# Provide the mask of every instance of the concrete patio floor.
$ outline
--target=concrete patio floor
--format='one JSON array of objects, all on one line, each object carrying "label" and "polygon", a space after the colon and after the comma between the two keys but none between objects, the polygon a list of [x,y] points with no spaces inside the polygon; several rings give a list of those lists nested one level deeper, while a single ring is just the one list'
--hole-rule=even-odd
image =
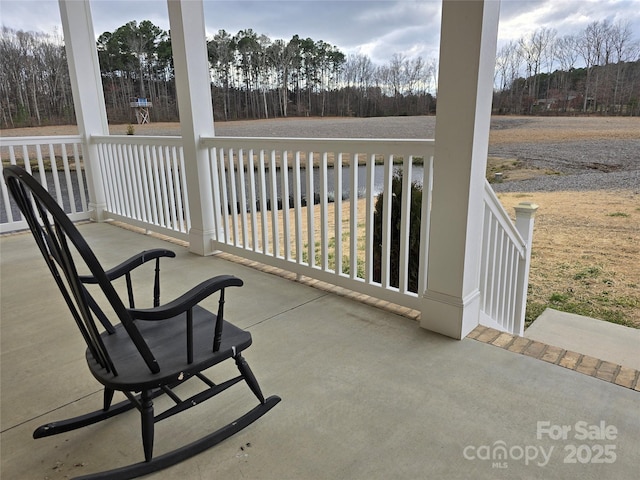
[{"label": "concrete patio floor", "polygon": [[[296,480],[301,479],[567,479],[636,478],[640,461],[640,396],[637,391],[471,339],[457,341],[422,330],[414,320],[217,257],[202,258],[189,253],[185,248],[107,224],[86,224],[79,227],[105,266],[110,266],[139,251],[159,246],[175,250],[178,258],[163,261],[163,300],[169,300],[207,277],[226,272],[244,279],[245,287],[228,291],[227,318],[252,332],[255,344],[245,353],[266,395],[279,394],[283,401],[253,425],[209,451],[147,478]],[[1,272],[1,479],[62,479],[125,465],[142,460],[138,414],[134,411],[87,428],[35,441],[31,436],[36,426],[101,408],[101,389],[85,367],[83,343],[30,235],[13,235],[0,238]],[[218,398],[157,425],[156,455],[245,413],[255,401],[246,387],[236,386]],[[491,458],[502,447],[506,447],[506,456]],[[565,435],[553,436],[564,426]]]}]

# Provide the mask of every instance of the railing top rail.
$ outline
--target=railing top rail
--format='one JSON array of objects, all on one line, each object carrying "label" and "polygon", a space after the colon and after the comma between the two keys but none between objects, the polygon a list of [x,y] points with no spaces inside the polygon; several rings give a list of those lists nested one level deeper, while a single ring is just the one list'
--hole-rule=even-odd
[{"label": "railing top rail", "polygon": [[177,146],[182,146],[182,136],[151,136],[129,135],[91,135],[90,142],[94,144],[99,143],[115,144],[138,145],[146,145]]},{"label": "railing top rail", "polygon": [[0,146],[11,146],[34,145],[38,145],[78,143],[82,141],[82,136],[78,135],[72,135],[68,136],[35,136],[13,137],[0,137]]},{"label": "railing top rail", "polygon": [[502,206],[499,199],[493,190],[489,182],[485,180],[485,192],[486,194],[485,201],[492,211],[494,215],[500,219],[501,223],[510,239],[517,247],[520,255],[524,255],[526,250],[526,243],[520,234],[506,211]]},{"label": "railing top rail", "polygon": [[352,138],[308,138],[286,137],[201,137],[200,141],[203,146],[210,148],[221,147],[249,149],[275,149],[291,151],[336,151],[336,145],[340,145],[339,150],[346,152],[361,153],[400,153],[396,150],[406,151],[411,150],[426,154],[432,154],[435,144],[434,139],[382,139]]}]

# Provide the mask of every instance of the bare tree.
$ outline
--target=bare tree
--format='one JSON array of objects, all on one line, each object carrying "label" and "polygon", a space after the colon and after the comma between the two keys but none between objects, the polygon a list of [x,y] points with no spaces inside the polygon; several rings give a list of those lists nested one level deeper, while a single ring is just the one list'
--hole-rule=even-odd
[{"label": "bare tree", "polygon": [[592,103],[591,107],[594,111],[597,107],[595,92],[597,91],[597,77],[595,82],[595,86],[591,86],[594,67],[600,64],[603,57],[604,46],[610,26],[607,20],[601,21],[597,21],[590,23],[580,35],[576,45],[579,53],[585,63],[586,69],[586,76],[583,105],[583,111],[586,112],[589,105],[589,95],[593,93]]},{"label": "bare tree", "polygon": [[543,27],[536,30],[526,37],[522,37],[518,42],[520,53],[526,64],[527,78],[531,80],[529,84],[528,93],[530,101],[530,112],[539,96],[539,83],[538,81],[542,63],[545,57],[551,57],[547,52],[552,44],[556,34],[556,30]]},{"label": "bare tree", "polygon": [[578,58],[577,43],[576,37],[571,35],[560,37],[556,44],[555,54],[560,66],[561,70],[559,82],[559,89],[563,97],[563,101],[562,110],[566,112],[570,98],[569,97],[569,92],[571,87],[570,80],[570,72],[574,69]]},{"label": "bare tree", "polygon": [[638,50],[638,42],[633,42],[632,31],[629,22],[618,21],[609,28],[608,46],[610,47],[611,61],[616,65],[615,72],[615,77],[613,81],[613,109],[614,113],[623,111],[619,106],[620,101],[619,94],[624,86],[624,74],[627,67],[627,62],[631,61]]},{"label": "bare tree", "polygon": [[32,32],[17,31],[3,26],[0,35],[0,98],[0,106],[2,125],[8,127],[52,123],[65,119],[68,123],[73,121],[73,105],[70,93],[70,85],[64,47],[60,39],[54,35]]},{"label": "bare tree", "polygon": [[292,61],[296,52],[295,48],[291,47],[283,40],[278,39],[273,42],[268,48],[266,53],[269,65],[275,70],[278,86],[278,98],[279,112],[282,117],[287,117],[288,113],[288,87],[291,70]]},{"label": "bare tree", "polygon": [[518,90],[516,81],[520,76],[520,71],[522,62],[522,58],[518,43],[512,41],[502,46],[498,52],[496,59],[496,79],[499,89],[503,92],[508,92],[505,106],[502,94],[499,98],[497,107],[500,111],[507,110],[514,113],[519,113],[519,108],[516,108],[515,98],[520,96]]},{"label": "bare tree", "polygon": [[353,95],[357,104],[356,112],[358,116],[366,116],[370,114],[368,110],[367,105],[369,98],[369,89],[374,83],[375,68],[371,60],[368,56],[360,54],[351,55],[346,59],[343,70],[343,81],[346,92],[346,107],[347,115],[351,115],[352,111],[351,106],[351,99]]},{"label": "bare tree", "polygon": [[232,71],[235,51],[235,43],[232,37],[224,30],[220,30],[207,45],[210,65],[216,75],[213,77],[220,81],[223,92],[222,96],[223,100],[223,116],[224,120],[229,120],[230,114]]}]

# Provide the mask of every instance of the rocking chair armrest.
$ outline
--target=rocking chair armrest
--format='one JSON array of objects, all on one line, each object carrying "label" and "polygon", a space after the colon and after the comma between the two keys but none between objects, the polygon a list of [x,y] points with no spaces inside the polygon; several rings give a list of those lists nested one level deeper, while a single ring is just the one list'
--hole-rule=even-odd
[{"label": "rocking chair armrest", "polygon": [[[124,261],[118,265],[104,272],[108,279],[112,281],[130,272],[139,266],[149,261],[162,257],[168,257],[172,258],[176,256],[173,251],[164,249],[154,249],[145,251],[139,253]],[[80,275],[79,277],[82,283],[89,284],[94,284],[98,283],[97,279],[91,275]]]},{"label": "rocking chair armrest", "polygon": [[223,290],[228,287],[235,286],[239,287],[243,285],[243,281],[235,276],[227,275],[221,275],[202,282],[198,285],[174,300],[158,307],[142,309],[128,309],[132,319],[145,320],[162,320],[174,317],[187,311],[204,299],[214,293]]}]

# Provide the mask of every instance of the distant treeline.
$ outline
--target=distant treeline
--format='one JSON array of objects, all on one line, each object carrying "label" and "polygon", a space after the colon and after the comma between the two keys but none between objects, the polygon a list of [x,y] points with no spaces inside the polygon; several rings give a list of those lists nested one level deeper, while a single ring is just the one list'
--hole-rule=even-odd
[{"label": "distant treeline", "polygon": [[504,45],[498,52],[496,66],[496,78],[498,89],[494,96],[494,112],[517,114],[551,114],[594,113],[609,115],[640,115],[640,46],[628,23],[623,22],[611,23],[607,20],[591,22],[580,34],[559,37],[554,29],[541,28],[528,35]]},{"label": "distant treeline", "polygon": [[[233,35],[221,30],[207,42],[215,120],[253,119],[298,116],[360,116],[421,115],[435,113],[436,99],[429,93],[435,90],[436,61],[395,54],[385,65],[376,65],[365,55],[346,56],[338,48],[323,41],[293,36],[289,41],[275,40],[248,29]],[[593,22],[578,36],[558,37],[555,31],[544,28],[505,46],[498,52],[494,112],[507,114],[576,113],[596,113],[614,115],[640,115],[640,64],[638,44],[626,23]],[[2,28],[0,36],[0,127],[5,128],[40,125],[76,123],[63,39],[58,36]],[[111,32],[105,32],[97,39],[97,45],[108,117],[111,123],[136,122],[131,102],[140,97],[152,102],[151,121],[177,121],[178,117],[171,40],[167,32],[146,20],[139,23],[132,21]]]},{"label": "distant treeline", "polygon": [[[365,55],[345,56],[338,48],[323,41],[295,36],[288,41],[271,39],[247,29],[233,36],[222,30],[208,41],[213,107],[216,120],[252,119],[297,116],[360,116],[421,115],[435,112],[435,101],[429,92],[434,88],[435,62],[418,58],[410,59],[395,53],[387,65],[377,66]],[[135,115],[129,104],[137,98],[146,98],[153,106],[150,111],[152,121],[177,121],[178,115],[170,35],[149,21],[132,21],[111,32],[105,32],[97,39],[97,45],[108,117],[111,123],[135,122]],[[3,27],[0,36],[0,96],[1,124],[3,128],[33,125],[73,123],[75,119],[64,46],[61,38],[40,33],[17,31]]]}]

